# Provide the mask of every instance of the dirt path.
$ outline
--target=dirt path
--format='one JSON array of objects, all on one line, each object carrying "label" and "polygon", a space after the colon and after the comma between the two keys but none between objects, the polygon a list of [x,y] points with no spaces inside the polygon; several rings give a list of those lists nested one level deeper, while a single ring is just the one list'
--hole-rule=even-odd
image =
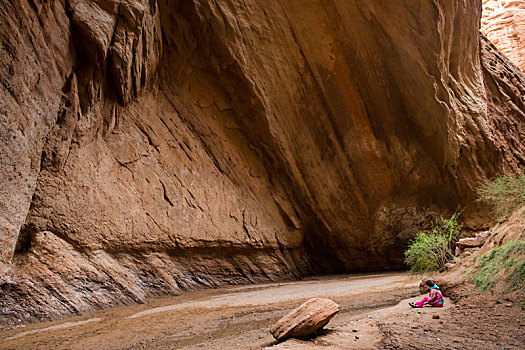
[{"label": "dirt path", "polygon": [[[35,349],[135,349],[139,348],[156,349],[258,349],[268,347],[278,349],[296,345],[305,347],[306,343],[290,342],[276,345],[268,330],[275,321],[311,297],[328,297],[339,303],[343,309],[329,324],[324,335],[317,340],[307,343],[312,346],[323,346],[322,342],[329,342],[331,335],[349,332],[352,342],[358,342],[353,333],[358,333],[365,349],[378,342],[377,327],[368,329],[364,326],[356,332],[352,329],[358,320],[371,321],[378,310],[397,304],[400,300],[418,294],[418,279],[410,278],[406,273],[384,273],[375,275],[352,275],[317,278],[294,282],[235,287],[189,293],[178,297],[160,298],[146,304],[101,311],[87,316],[72,318],[58,322],[14,327],[0,332],[0,349],[30,348]],[[366,340],[366,332],[370,333],[370,341]]]},{"label": "dirt path", "polygon": [[[379,329],[382,340],[379,348],[394,349],[414,349],[423,350],[446,349],[478,349],[521,350],[525,349],[525,314],[519,303],[495,297],[470,289],[467,295],[463,296],[456,305],[446,301],[444,309],[426,308],[412,310],[406,307],[406,302],[401,302],[398,306],[382,310],[384,317],[378,318],[376,325]],[[439,316],[439,320],[432,318],[433,314]]]}]

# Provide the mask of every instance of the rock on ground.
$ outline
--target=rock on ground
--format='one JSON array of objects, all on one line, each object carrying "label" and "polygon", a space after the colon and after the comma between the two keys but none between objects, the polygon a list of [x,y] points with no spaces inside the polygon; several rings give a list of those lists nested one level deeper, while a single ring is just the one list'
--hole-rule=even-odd
[{"label": "rock on ground", "polygon": [[482,246],[487,240],[489,236],[489,231],[483,231],[485,232],[478,233],[473,237],[463,238],[459,240],[456,243],[456,248],[460,248],[458,249],[461,250],[468,248],[477,248]]},{"label": "rock on ground", "polygon": [[270,329],[270,333],[280,342],[289,338],[305,338],[313,335],[328,323],[332,317],[340,311],[339,305],[333,301],[329,299],[314,298],[307,301],[291,312],[282,318]]}]

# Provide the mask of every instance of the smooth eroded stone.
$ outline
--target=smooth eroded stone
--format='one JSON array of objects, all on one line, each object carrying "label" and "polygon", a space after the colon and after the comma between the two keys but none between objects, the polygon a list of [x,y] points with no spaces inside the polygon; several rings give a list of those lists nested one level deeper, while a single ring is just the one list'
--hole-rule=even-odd
[{"label": "smooth eroded stone", "polygon": [[332,317],[340,311],[340,305],[329,299],[313,298],[304,303],[294,310],[282,318],[271,328],[270,332],[277,340],[282,341],[291,338],[304,338],[314,334],[328,323]]}]

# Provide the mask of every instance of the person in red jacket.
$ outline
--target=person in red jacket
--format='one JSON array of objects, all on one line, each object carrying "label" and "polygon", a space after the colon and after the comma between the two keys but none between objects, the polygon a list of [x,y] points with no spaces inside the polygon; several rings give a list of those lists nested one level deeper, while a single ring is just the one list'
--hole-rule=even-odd
[{"label": "person in red jacket", "polygon": [[430,291],[429,296],[424,298],[418,302],[410,302],[409,305],[414,308],[422,308],[426,304],[427,304],[433,307],[443,307],[444,299],[439,287],[431,280],[427,280],[426,285],[430,287]]}]

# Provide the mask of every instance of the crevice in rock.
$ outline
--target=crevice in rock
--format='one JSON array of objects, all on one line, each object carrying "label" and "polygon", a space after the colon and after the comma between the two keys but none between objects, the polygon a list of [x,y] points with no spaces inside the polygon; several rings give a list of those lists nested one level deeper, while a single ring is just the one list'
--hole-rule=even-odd
[{"label": "crevice in rock", "polygon": [[168,202],[171,207],[175,206],[174,205],[172,201],[170,199],[167,193],[166,185],[165,185],[163,181],[159,179],[160,182],[163,189],[163,197],[166,202]]},{"label": "crevice in rock", "polygon": [[36,228],[30,224],[26,224],[21,228],[16,244],[15,251],[15,255],[18,255],[26,253],[30,251],[34,235],[36,232]]}]

